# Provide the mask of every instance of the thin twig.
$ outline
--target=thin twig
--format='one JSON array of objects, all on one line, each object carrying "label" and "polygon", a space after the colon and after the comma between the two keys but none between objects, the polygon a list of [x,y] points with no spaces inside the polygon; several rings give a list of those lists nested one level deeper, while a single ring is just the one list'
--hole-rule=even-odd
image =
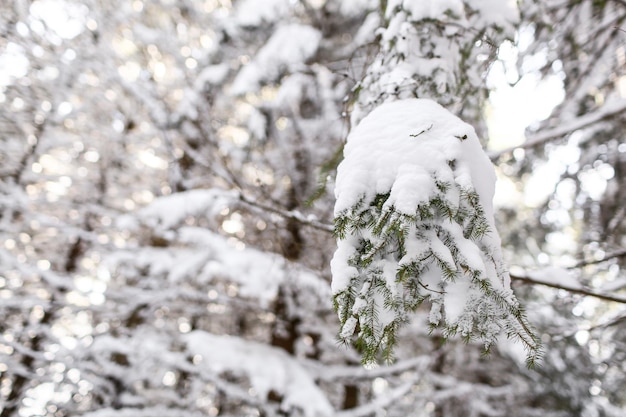
[{"label": "thin twig", "polygon": [[564,121],[558,127],[546,130],[533,136],[529,137],[527,141],[519,145],[514,146],[498,151],[489,153],[490,159],[495,162],[503,155],[510,153],[517,149],[528,149],[541,146],[552,140],[561,138],[575,131],[589,126],[593,124],[621,113],[626,110],[626,99],[622,99],[606,105],[594,112],[586,114],[573,120]]},{"label": "thin twig", "polygon": [[298,211],[290,211],[284,210],[261,203],[252,200],[240,193],[239,196],[239,200],[249,206],[253,207],[276,214],[286,219],[294,220],[302,224],[325,232],[332,233],[334,229],[332,225],[318,221],[314,219],[308,218]]},{"label": "thin twig", "polygon": [[340,411],[335,414],[338,417],[362,417],[373,414],[377,410],[383,409],[404,396],[419,382],[423,375],[418,374],[410,380],[400,386],[388,391],[385,395],[375,397],[373,401],[351,409]]},{"label": "thin twig", "polygon": [[597,264],[607,261],[611,259],[622,257],[626,256],[626,248],[624,248],[611,253],[606,255],[600,259],[596,259],[588,261],[581,260],[571,267],[567,269],[579,268],[585,266]]},{"label": "thin twig", "polygon": [[511,274],[511,279],[517,281],[538,285],[542,285],[553,288],[560,289],[573,293],[588,296],[590,296],[604,300],[626,304],[626,297],[622,297],[615,295],[606,294],[583,288],[569,286],[552,282],[544,281],[525,275],[517,275]]}]

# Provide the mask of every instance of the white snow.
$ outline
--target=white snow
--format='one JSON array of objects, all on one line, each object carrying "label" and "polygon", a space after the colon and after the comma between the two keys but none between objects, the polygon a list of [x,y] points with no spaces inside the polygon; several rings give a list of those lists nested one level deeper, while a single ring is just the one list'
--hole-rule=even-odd
[{"label": "white snow", "polygon": [[343,0],[339,2],[339,11],[344,15],[351,16],[357,16],[359,12],[369,9],[374,9],[377,5],[378,2],[375,0]]},{"label": "white snow", "polygon": [[139,217],[143,219],[146,223],[152,226],[158,225],[164,229],[168,229],[180,224],[189,216],[203,215],[210,216],[217,214],[232,201],[237,199],[238,194],[233,192],[214,189],[197,189],[166,196],[158,199],[148,206],[139,211]]},{"label": "white snow", "polygon": [[430,248],[433,254],[450,268],[456,270],[455,261],[450,251],[446,245],[439,239],[434,230],[429,230],[424,234],[426,234],[426,238],[430,244]]},{"label": "white snow", "polygon": [[520,17],[516,0],[466,0],[469,7],[477,12],[473,16],[475,20],[473,23],[476,27],[486,27],[493,24],[500,26],[505,30],[508,36],[513,36],[515,29],[513,24],[519,21]]},{"label": "white snow", "polygon": [[276,30],[250,63],[243,67],[233,82],[231,89],[231,94],[238,95],[256,91],[262,81],[269,80],[279,76],[281,71],[286,67],[295,72],[298,66],[315,54],[318,48],[322,35],[319,31],[309,26],[298,24],[286,24],[276,29]]},{"label": "white snow", "polygon": [[460,319],[470,295],[471,290],[469,281],[460,280],[455,282],[451,283],[446,286],[446,291],[444,297],[444,302],[446,321],[450,323],[455,323]]},{"label": "white snow", "polygon": [[472,14],[472,23],[474,27],[486,27],[493,24],[501,26],[508,30],[513,29],[512,23],[519,21],[519,13],[515,0],[440,0],[434,1],[412,0],[389,0],[387,7],[387,17],[390,18],[393,12],[396,7],[400,6],[410,14],[410,19],[414,21],[425,19],[434,19],[445,21],[449,13],[456,18],[462,18],[466,17],[466,7],[476,12]]},{"label": "white snow", "polygon": [[368,201],[378,193],[391,192],[389,204],[393,204],[399,212],[413,215],[417,204],[429,200],[433,195],[435,185],[431,178],[450,178],[449,161],[456,160],[456,172],[465,172],[470,178],[483,203],[488,218],[493,214],[492,202],[495,184],[495,170],[482,148],[473,128],[432,100],[424,99],[406,99],[383,104],[366,116],[350,134],[344,152],[344,159],[339,166],[335,191],[336,200],[335,211],[336,216],[348,209],[363,195]]},{"label": "white snow", "polygon": [[[211,282],[217,279],[223,279],[238,285],[238,293],[241,297],[258,299],[261,306],[266,307],[275,299],[280,286],[288,282],[293,282],[304,290],[330,300],[330,290],[327,283],[315,273],[302,267],[294,265],[286,261],[282,257],[250,248],[239,247],[238,242],[224,237],[202,228],[194,227],[185,227],[180,229],[179,238],[182,243],[189,243],[206,248],[207,256],[213,262],[207,262],[203,268],[198,271],[196,279],[202,282]],[[192,265],[193,258],[189,260],[188,265]]]},{"label": "white snow", "polygon": [[442,0],[434,1],[412,0],[393,0],[388,2],[387,9],[388,13],[393,10],[394,7],[401,4],[404,9],[410,12],[414,20],[427,19],[437,19],[444,18],[446,12],[450,12],[456,16],[461,16],[464,12],[464,4],[462,0]]},{"label": "white snow", "polygon": [[306,417],[320,417],[333,415],[333,407],[323,393],[300,363],[281,349],[236,337],[216,335],[197,330],[182,336],[191,355],[200,355],[204,359],[196,366],[205,366],[212,372],[219,373],[227,371],[239,375],[244,375],[249,379],[251,386],[261,398],[265,398],[272,390],[284,396],[281,408],[288,412],[295,408],[301,409]]},{"label": "white snow", "polygon": [[230,68],[228,64],[222,63],[223,64],[212,65],[205,67],[198,75],[195,83],[196,91],[202,91],[202,87],[206,84],[217,85],[223,82],[228,74]]},{"label": "white snow", "polygon": [[136,220],[129,215],[118,225],[136,229],[140,223],[151,228],[160,235],[173,239],[172,245],[166,248],[146,247],[139,251],[129,250],[109,259],[111,268],[129,259],[149,269],[152,276],[162,276],[175,283],[192,276],[195,281],[207,284],[221,280],[237,285],[238,296],[257,299],[262,306],[266,306],[274,300],[280,286],[289,281],[295,282],[302,288],[317,294],[322,298],[330,300],[330,289],[326,281],[310,270],[290,263],[280,256],[247,247],[236,239],[224,237],[204,227],[182,226],[188,216],[211,218],[216,215],[230,202],[237,199],[237,194],[215,189],[198,189],[159,198],[136,214],[140,218]]},{"label": "white snow", "polygon": [[236,4],[236,8],[235,17],[238,24],[244,26],[259,26],[263,21],[272,22],[279,19],[289,12],[290,4],[290,0],[265,0],[261,1],[257,0],[239,0]]},{"label": "white snow", "polygon": [[463,232],[460,226],[456,223],[449,222],[444,224],[443,227],[453,236],[455,243],[459,249],[459,251],[469,267],[478,271],[486,272],[485,265],[481,255],[480,250],[474,243],[463,236]]},{"label": "white snow", "polygon": [[352,316],[347,319],[345,324],[342,326],[341,331],[339,336],[343,339],[347,339],[353,335],[358,321],[356,317]]},{"label": "white snow", "polygon": [[583,288],[580,282],[575,277],[574,272],[564,268],[552,266],[533,271],[528,271],[528,275],[531,279],[552,285],[566,288],[579,289]]},{"label": "white snow", "polygon": [[[405,243],[406,255],[397,263],[401,266],[411,263],[414,258],[420,258],[428,253],[429,247],[429,243],[424,239],[417,239],[408,239]],[[410,236],[415,236],[416,227],[412,225],[410,230],[408,234]]]},{"label": "white snow", "polygon": [[337,241],[337,248],[334,256],[331,260],[331,269],[333,272],[333,278],[331,284],[331,290],[334,295],[344,289],[349,285],[351,278],[358,276],[358,271],[355,267],[351,266],[346,261],[354,256],[356,252],[355,246],[357,242],[357,239],[349,236],[347,239]]},{"label": "white snow", "polygon": [[[470,331],[475,314],[472,305],[483,302],[480,293],[471,277],[478,272],[478,279],[487,280],[498,293],[514,306],[515,302],[510,286],[510,277],[503,267],[500,243],[493,217],[493,199],[496,177],[494,167],[485,153],[473,128],[434,101],[426,99],[404,99],[382,104],[365,117],[349,134],[344,151],[344,159],[338,167],[335,189],[335,218],[347,215],[359,201],[367,207],[379,195],[390,194],[381,209],[395,215],[415,216],[419,205],[429,205],[434,198],[444,198],[452,209],[462,204],[461,191],[476,192],[487,222],[488,231],[476,241],[464,237],[463,226],[452,219],[443,218],[436,220],[439,228],[413,228],[405,237],[405,255],[398,261],[391,256],[375,257],[369,269],[381,272],[387,288],[394,295],[401,294],[396,278],[397,269],[432,254],[439,261],[430,263],[418,278],[429,292],[433,305],[430,321],[438,324],[442,317],[442,307],[448,325],[458,324],[463,331]],[[331,262],[333,294],[338,294],[357,282],[365,272],[350,265],[362,238],[378,244],[377,239],[368,229],[346,234],[346,239],[338,239],[338,248]],[[379,329],[392,319],[390,310],[384,308],[382,300],[368,299],[367,303],[376,303]],[[439,262],[456,275],[446,280]],[[352,311],[357,316],[365,301],[358,301]],[[440,190],[436,183],[448,183],[447,191]],[[451,244],[459,251],[453,257]],[[367,290],[365,281],[359,294]]]}]

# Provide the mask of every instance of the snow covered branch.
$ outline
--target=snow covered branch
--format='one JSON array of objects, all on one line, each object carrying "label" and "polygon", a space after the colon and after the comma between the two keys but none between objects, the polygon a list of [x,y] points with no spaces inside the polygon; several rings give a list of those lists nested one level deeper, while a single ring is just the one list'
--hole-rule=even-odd
[{"label": "snow covered branch", "polygon": [[501,333],[517,337],[529,351],[531,362],[537,353],[539,346],[510,287],[510,280],[501,256],[500,239],[495,228],[492,203],[495,184],[494,168],[482,149],[473,128],[433,101],[425,99],[405,99],[381,105],[364,118],[348,137],[343,160],[338,169],[335,192],[335,232],[338,238],[338,248],[331,263],[334,302],[342,325],[339,337],[346,342],[353,341],[362,349],[364,362],[372,362],[380,351],[386,360],[390,359],[398,329],[410,320],[410,316],[425,300],[431,303],[430,328],[443,328],[445,338],[460,335],[467,340],[478,339],[487,351]]}]

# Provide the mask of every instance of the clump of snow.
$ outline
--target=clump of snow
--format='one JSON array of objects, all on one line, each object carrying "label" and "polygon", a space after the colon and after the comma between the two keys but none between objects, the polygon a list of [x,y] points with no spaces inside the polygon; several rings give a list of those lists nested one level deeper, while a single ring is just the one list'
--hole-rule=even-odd
[{"label": "clump of snow", "polygon": [[278,20],[285,15],[286,15],[290,7],[290,0],[265,0],[261,1],[255,0],[239,0],[236,4],[235,19],[238,24],[242,26],[257,26],[264,22],[273,22]]},{"label": "clump of snow", "polygon": [[323,34],[310,26],[298,24],[286,24],[278,28],[249,64],[243,67],[233,82],[231,89],[232,94],[238,95],[256,91],[262,81],[269,80],[278,77],[285,68],[296,70],[298,65],[305,62],[316,53]]},{"label": "clump of snow", "polygon": [[367,15],[364,21],[356,35],[354,37],[354,44],[359,46],[364,45],[375,40],[376,35],[376,31],[380,26],[380,22],[381,18],[380,14],[376,12],[372,12]]},{"label": "clump of snow", "polygon": [[459,224],[450,222],[443,225],[444,228],[454,240],[465,263],[474,270],[485,272],[485,267],[480,250],[473,242],[463,236],[463,231]]},{"label": "clump of snow", "polygon": [[320,389],[299,362],[282,350],[268,345],[229,336],[220,336],[197,330],[183,336],[184,340],[191,355],[199,355],[204,359],[197,366],[206,366],[211,372],[220,373],[226,371],[247,377],[252,387],[260,397],[265,398],[272,390],[283,396],[281,408],[289,413],[295,409],[301,410],[306,417],[320,417],[333,415],[333,407]]},{"label": "clump of snow", "polygon": [[462,179],[467,182],[469,178],[479,195],[487,216],[493,215],[492,202],[495,186],[495,170],[484,152],[473,128],[432,100],[424,99],[406,99],[383,104],[370,113],[349,135],[344,152],[344,159],[339,167],[335,189],[335,217],[347,210],[362,196],[369,202],[376,194],[392,192],[388,203],[405,214],[413,214],[417,205],[430,199],[436,189],[431,178],[450,179],[449,162],[455,161],[456,171],[466,173],[469,177]]},{"label": "clump of snow", "polygon": [[446,292],[444,296],[444,302],[446,318],[450,323],[458,322],[464,310],[471,292],[470,283],[466,281],[457,281],[446,286]]},{"label": "clump of snow", "polygon": [[356,16],[364,10],[370,10],[376,7],[378,2],[375,0],[343,0],[339,2],[339,7],[340,13],[347,16]]},{"label": "clump of snow", "polygon": [[228,64],[222,63],[223,64],[211,65],[206,67],[201,71],[196,80],[196,89],[199,90],[206,84],[215,85],[222,83],[228,74],[230,67]]},{"label": "clump of snow", "polygon": [[564,268],[552,266],[533,271],[528,271],[528,276],[532,279],[553,286],[558,286],[566,288],[578,289],[582,289],[583,287],[579,281],[577,280],[573,271]]},{"label": "clump of snow", "polygon": [[345,260],[353,258],[357,252],[355,247],[358,243],[358,238],[349,235],[348,238],[337,242],[337,248],[334,256],[331,260],[331,268],[333,276],[331,284],[331,288],[333,295],[342,291],[349,285],[351,278],[358,276],[358,269]]},{"label": "clump of snow", "polygon": [[517,5],[517,1],[513,0],[466,0],[468,7],[477,13],[473,13],[473,21],[476,27],[486,27],[490,25],[496,25],[502,27],[508,36],[512,37],[515,32],[515,28],[514,23],[518,22],[520,18],[519,10]]},{"label": "clump of snow", "polygon": [[232,201],[237,199],[237,193],[230,192],[214,189],[197,189],[166,196],[158,199],[148,206],[139,211],[139,217],[147,224],[151,226],[159,226],[165,229],[168,229],[180,224],[189,216],[203,215],[208,216],[216,215],[218,213]]},{"label": "clump of snow", "polygon": [[131,249],[125,252],[119,251],[116,256],[108,259],[109,268],[113,269],[124,263],[131,262],[139,268],[148,270],[152,277],[162,277],[172,283],[183,282],[191,277],[196,282],[206,285],[222,282],[234,283],[237,287],[239,296],[258,300],[261,305],[266,307],[275,299],[280,286],[288,282],[292,282],[326,300],[330,300],[330,289],[327,282],[311,271],[302,267],[291,264],[280,256],[250,248],[235,238],[227,238],[204,227],[192,226],[182,226],[188,217],[213,219],[226,207],[231,207],[233,202],[238,200],[238,194],[217,189],[198,189],[161,197],[136,213],[137,218],[130,215],[124,216],[118,227],[136,229],[142,225],[153,229],[156,234],[172,240],[172,244],[164,248],[158,247],[145,247],[138,251]]}]

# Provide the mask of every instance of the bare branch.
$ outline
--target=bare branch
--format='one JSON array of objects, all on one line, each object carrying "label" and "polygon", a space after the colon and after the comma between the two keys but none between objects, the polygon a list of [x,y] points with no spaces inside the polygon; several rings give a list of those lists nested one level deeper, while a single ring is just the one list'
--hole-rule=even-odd
[{"label": "bare branch", "polygon": [[595,297],[603,300],[626,304],[626,297],[615,295],[607,294],[584,288],[560,284],[555,282],[547,281],[531,277],[527,275],[521,275],[511,274],[511,279],[517,281],[523,282],[535,285],[542,285],[553,288],[560,289],[576,294]]},{"label": "bare branch", "polygon": [[545,130],[535,135],[531,136],[522,144],[514,146],[498,151],[489,153],[490,159],[495,162],[501,156],[512,152],[516,149],[528,149],[541,146],[552,140],[561,138],[575,131],[586,127],[605,119],[612,117],[625,111],[626,109],[626,99],[622,99],[605,105],[595,112],[589,113],[575,119],[563,123],[559,126],[555,128]]},{"label": "bare branch", "polygon": [[336,417],[363,417],[371,414],[378,410],[383,409],[408,393],[411,389],[419,380],[420,376],[415,378],[381,396],[377,397],[371,402],[361,406],[336,413]]},{"label": "bare branch", "polygon": [[326,381],[331,381],[351,379],[359,380],[368,379],[374,379],[380,377],[387,377],[394,374],[399,374],[411,370],[416,370],[419,374],[432,363],[433,357],[428,355],[424,355],[400,361],[394,364],[386,366],[382,366],[372,369],[368,369],[362,366],[320,366],[312,362],[311,365],[317,373],[317,378]]},{"label": "bare branch", "polygon": [[622,257],[626,256],[626,248],[612,252],[606,255],[600,259],[596,259],[588,261],[581,260],[574,265],[570,269],[583,267],[584,266],[596,264],[604,262],[611,259]]},{"label": "bare branch", "polygon": [[242,194],[240,194],[239,197],[241,202],[245,203],[246,205],[276,214],[286,219],[290,219],[307,226],[329,233],[333,233],[333,226],[322,222],[314,218],[308,217],[296,210],[288,211],[251,200]]}]

